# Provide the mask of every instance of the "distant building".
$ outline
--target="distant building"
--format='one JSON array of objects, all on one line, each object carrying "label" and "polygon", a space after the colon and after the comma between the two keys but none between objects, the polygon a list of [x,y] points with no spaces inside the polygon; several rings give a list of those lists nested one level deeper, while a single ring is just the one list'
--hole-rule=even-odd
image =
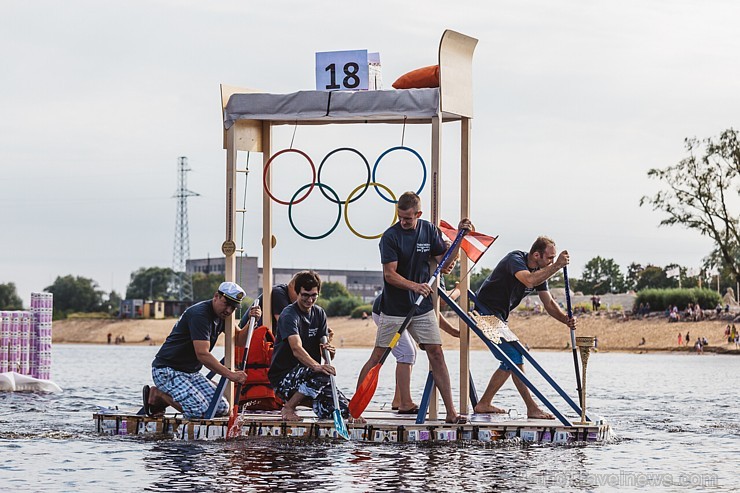
[{"label": "distant building", "polygon": [[[311,266],[296,268],[273,268],[273,278],[274,284],[287,283],[296,272],[305,269],[313,269],[319,273],[323,282],[337,282],[345,286],[349,292],[361,298],[366,302],[372,302],[382,288],[383,284],[382,270],[323,269]],[[255,298],[262,292],[262,268],[258,268],[258,257],[236,257],[236,282],[244,288],[248,297]],[[191,275],[198,272],[225,274],[225,257],[217,258],[193,259],[186,261],[186,272]]]}]

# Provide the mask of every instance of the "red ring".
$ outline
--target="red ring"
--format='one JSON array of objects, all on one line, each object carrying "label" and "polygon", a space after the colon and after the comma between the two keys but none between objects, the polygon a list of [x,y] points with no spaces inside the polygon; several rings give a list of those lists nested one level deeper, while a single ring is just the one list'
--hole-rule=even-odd
[{"label": "red ring", "polygon": [[267,185],[266,179],[267,171],[273,160],[282,154],[288,152],[295,152],[306,158],[311,167],[313,176],[310,186],[304,195],[299,199],[292,201],[292,204],[296,204],[306,199],[313,189],[316,183],[316,169],[314,163],[308,155],[302,151],[297,149],[287,148],[289,149],[284,149],[272,155],[265,165],[263,171],[263,184],[265,191],[272,200],[283,205],[290,205],[291,201],[283,201],[272,195]]}]

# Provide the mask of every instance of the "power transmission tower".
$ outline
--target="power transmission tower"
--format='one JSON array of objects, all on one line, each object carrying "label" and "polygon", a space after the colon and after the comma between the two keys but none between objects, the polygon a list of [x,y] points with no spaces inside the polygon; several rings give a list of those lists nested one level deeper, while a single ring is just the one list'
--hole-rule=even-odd
[{"label": "power transmission tower", "polygon": [[173,197],[177,199],[177,207],[173,259],[173,276],[172,283],[173,291],[178,297],[178,301],[193,301],[192,277],[186,272],[186,262],[190,256],[187,198],[200,195],[187,189],[187,172],[192,170],[188,167],[187,157],[178,157],[178,189]]}]

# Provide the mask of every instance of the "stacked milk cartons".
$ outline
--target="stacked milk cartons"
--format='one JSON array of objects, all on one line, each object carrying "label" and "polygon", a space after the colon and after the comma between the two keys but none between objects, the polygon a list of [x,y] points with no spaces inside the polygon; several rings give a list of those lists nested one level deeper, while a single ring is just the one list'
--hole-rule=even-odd
[{"label": "stacked milk cartons", "polygon": [[31,293],[31,303],[30,332],[29,343],[30,359],[29,363],[32,376],[42,379],[50,380],[51,365],[52,325],[53,301],[53,293]]},{"label": "stacked milk cartons", "polygon": [[8,371],[13,372],[20,372],[20,358],[21,350],[20,345],[21,315],[21,311],[12,311],[10,314],[10,336],[8,348]]},{"label": "stacked milk cartons", "polygon": [[8,364],[10,340],[10,322],[11,312],[5,311],[0,311],[0,373],[8,372],[9,370]]}]

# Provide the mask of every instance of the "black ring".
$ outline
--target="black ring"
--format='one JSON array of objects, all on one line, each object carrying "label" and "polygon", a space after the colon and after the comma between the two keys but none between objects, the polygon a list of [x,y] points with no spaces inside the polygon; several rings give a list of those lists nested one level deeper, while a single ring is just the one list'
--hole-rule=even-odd
[{"label": "black ring", "polygon": [[[359,199],[368,189],[371,181],[371,172],[368,160],[365,157],[361,152],[353,148],[347,147],[343,147],[332,150],[322,160],[318,169],[317,179],[317,183],[321,185],[321,173],[323,166],[329,157],[338,152],[343,151],[348,151],[353,152],[360,156],[366,165],[367,173],[367,178],[362,192],[348,202],[351,203]],[[329,197],[322,187],[319,187],[320,192],[329,200],[334,203],[343,204],[347,202],[346,199],[344,201],[336,202],[334,198]]]}]

